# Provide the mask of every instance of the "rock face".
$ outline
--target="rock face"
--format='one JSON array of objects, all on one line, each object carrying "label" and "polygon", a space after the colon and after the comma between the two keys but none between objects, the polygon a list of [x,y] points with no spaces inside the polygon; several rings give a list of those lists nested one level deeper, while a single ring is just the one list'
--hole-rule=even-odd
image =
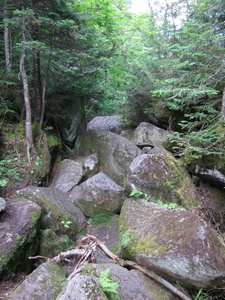
[{"label": "rock face", "polygon": [[48,261],[39,266],[36,270],[31,273],[23,282],[13,293],[8,300],[29,300],[33,299],[42,300],[50,300],[54,299],[60,292],[62,288],[60,282],[66,280],[66,272],[59,266],[55,262]]},{"label": "rock face", "polygon": [[[84,272],[85,273],[99,278],[101,276],[101,272],[105,270],[109,270],[109,277],[113,282],[117,282],[119,286],[117,291],[118,293],[119,299],[138,299],[142,300],[146,299],[151,300],[175,300],[174,296],[168,291],[154,281],[149,279],[138,271],[135,270],[129,271],[127,269],[115,264],[111,263],[107,263],[103,264],[90,264],[85,267]],[[114,298],[110,299],[117,299],[114,293]]]},{"label": "rock face", "polygon": [[143,122],[139,124],[134,133],[132,140],[136,145],[141,146],[146,146],[144,145],[153,146],[163,146],[165,147],[168,142],[168,131],[146,122]]},{"label": "rock face", "polygon": [[[0,274],[3,272],[7,273],[10,272],[15,272],[17,269],[24,268],[24,262],[29,255],[35,255],[38,245],[38,241],[37,232],[39,228],[39,224],[41,215],[41,208],[36,204],[26,199],[20,198],[18,199],[8,200],[7,205],[4,211],[0,215],[0,242],[1,246],[0,261]],[[26,263],[28,270],[31,265],[32,264]]]},{"label": "rock face", "polygon": [[67,300],[71,299],[88,300],[86,299],[94,300],[96,299],[101,300],[105,300],[109,299],[107,297],[102,290],[100,286],[100,284],[97,278],[93,276],[79,275],[73,278],[66,287],[63,291],[56,299],[59,300]]},{"label": "rock face", "polygon": [[68,159],[66,159],[62,161],[56,166],[54,171],[55,175],[52,180],[51,185],[60,190],[66,193],[70,190],[76,185],[78,185],[82,178],[84,174],[83,167],[81,163]]},{"label": "rock face", "polygon": [[199,166],[201,165],[196,165],[196,167],[194,173],[205,180],[207,182],[208,182],[214,186],[218,187],[223,189],[225,186],[225,174],[224,174],[219,170],[215,169],[211,169],[204,167]]},{"label": "rock face", "polygon": [[171,211],[161,207],[159,205],[142,200],[137,200],[127,199],[122,208],[120,216],[120,243],[123,257],[135,260],[140,264],[162,275],[180,283],[185,286],[190,287],[205,288],[214,285],[221,285],[225,277],[225,246],[216,234],[208,224],[192,212],[175,210]]},{"label": "rock face", "polygon": [[0,197],[0,212],[5,209],[6,205],[6,202],[4,198]]},{"label": "rock face", "polygon": [[71,192],[71,199],[76,206],[78,206],[85,215],[90,217],[96,214],[108,212],[118,212],[125,198],[122,188],[109,178],[105,173],[99,173],[94,176],[90,178],[78,186],[73,188]]},{"label": "rock face", "polygon": [[96,152],[99,158],[99,162],[103,172],[119,185],[123,186],[124,181],[126,176],[129,169],[130,164],[134,158],[142,153],[140,149],[131,142],[126,139],[111,132],[105,131],[97,131],[89,130],[84,134],[79,137],[75,146],[75,153],[79,156],[83,156],[92,154]]},{"label": "rock face", "polygon": [[129,167],[130,172],[128,176],[126,188],[130,191],[135,190],[139,190],[146,193],[155,200],[160,200],[164,202],[174,202],[183,205],[187,208],[191,208],[195,204],[196,196],[196,190],[187,172],[179,163],[179,162],[170,156],[162,154],[144,154],[135,158]]},{"label": "rock face", "polygon": [[122,116],[98,116],[91,120],[87,125],[87,130],[101,130],[110,131],[115,133],[119,133],[123,130],[126,128],[124,127],[126,127]]},{"label": "rock face", "polygon": [[62,233],[66,233],[66,229],[62,223],[62,221],[70,221],[73,223],[69,226],[74,235],[84,229],[86,225],[86,221],[84,216],[82,212],[69,200],[67,195],[61,191],[57,189],[53,188],[45,188],[37,187],[35,188],[27,188],[17,191],[18,194],[35,202],[42,207],[43,212],[42,225],[45,229],[49,228],[52,229],[56,229],[56,228],[60,229]]}]

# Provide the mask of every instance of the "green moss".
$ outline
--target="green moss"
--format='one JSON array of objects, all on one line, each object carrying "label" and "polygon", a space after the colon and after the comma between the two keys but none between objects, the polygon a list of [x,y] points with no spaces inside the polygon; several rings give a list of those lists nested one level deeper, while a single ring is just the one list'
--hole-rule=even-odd
[{"label": "green moss", "polygon": [[99,225],[102,226],[107,225],[107,223],[109,223],[111,219],[114,214],[109,212],[110,213],[102,214],[97,214],[92,217],[89,221],[90,224],[94,227],[98,227]]}]

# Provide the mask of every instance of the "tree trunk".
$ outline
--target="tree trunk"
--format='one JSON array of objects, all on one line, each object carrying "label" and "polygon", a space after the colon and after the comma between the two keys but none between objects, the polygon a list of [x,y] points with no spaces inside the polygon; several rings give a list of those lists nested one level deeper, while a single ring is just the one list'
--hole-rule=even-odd
[{"label": "tree trunk", "polygon": [[[11,61],[11,57],[10,40],[10,31],[8,23],[5,23],[4,26],[4,38],[5,56],[5,60],[6,68],[7,72],[10,72],[12,67]],[[4,19],[7,19],[8,17],[7,0],[5,0],[4,17]]]},{"label": "tree trunk", "polygon": [[221,116],[224,121],[225,121],[225,89],[224,87],[222,99],[222,103]]},{"label": "tree trunk", "polygon": [[39,49],[36,48],[38,47],[34,47],[33,54],[33,79],[34,97],[34,118],[36,122],[40,122],[42,109],[42,92],[41,81],[40,62],[40,53]]},{"label": "tree trunk", "polygon": [[[31,108],[29,95],[29,91],[28,78],[25,69],[25,45],[22,45],[22,50],[20,60],[20,74],[22,78],[23,88],[24,99],[26,115],[26,142],[27,156],[29,164],[31,164],[30,160],[30,156],[34,147],[33,144],[32,124],[31,115]],[[25,23],[23,20],[21,31],[22,36],[22,40],[23,44],[26,40],[25,31]]]}]

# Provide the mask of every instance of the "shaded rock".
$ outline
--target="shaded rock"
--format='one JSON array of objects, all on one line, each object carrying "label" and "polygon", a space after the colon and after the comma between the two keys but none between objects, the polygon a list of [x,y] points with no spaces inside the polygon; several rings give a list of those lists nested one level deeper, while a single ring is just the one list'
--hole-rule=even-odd
[{"label": "shaded rock", "polygon": [[168,142],[168,131],[146,122],[143,122],[139,124],[134,133],[132,140],[136,145],[141,146],[163,146],[165,147]]},{"label": "shaded rock", "polygon": [[95,131],[89,130],[84,134],[79,137],[75,146],[75,153],[79,156],[83,156],[92,154],[97,153],[102,171],[106,174],[119,185],[123,186],[124,180],[126,176],[129,169],[130,164],[134,158],[142,153],[140,149],[131,142],[124,138],[111,132],[105,131]]},{"label": "shaded rock", "polygon": [[117,282],[119,286],[117,291],[120,299],[131,299],[146,300],[144,299],[153,300],[175,300],[174,296],[167,290],[153,280],[149,279],[140,272],[136,270],[128,271],[127,269],[115,264],[111,263],[104,264],[89,264],[84,268],[84,273],[88,274],[93,275],[99,278],[101,276],[101,272],[105,270],[110,270],[109,277],[112,281]]},{"label": "shaded rock", "polygon": [[148,194],[152,198],[155,200],[160,200],[164,202],[174,202],[178,204],[183,205],[187,208],[191,208],[196,204],[197,196],[197,192],[195,187],[191,180],[191,179],[187,172],[181,165],[178,161],[171,156],[166,154],[142,154],[134,159],[129,168],[130,171],[128,177],[127,182],[126,189],[130,191],[134,190],[138,190]]},{"label": "shaded rock", "polygon": [[54,174],[53,178],[51,181],[51,187],[53,186],[58,189],[66,193],[70,190],[76,185],[78,185],[84,175],[83,166],[81,162],[68,159],[65,159],[56,165],[53,172]]},{"label": "shaded rock", "polygon": [[[72,148],[78,135],[82,134],[86,129],[86,121],[84,108],[81,100],[77,98],[75,102],[74,99],[70,105],[66,106],[65,103],[63,105],[59,105],[59,107],[67,110],[67,119],[68,120],[63,119],[63,124],[61,128],[59,129],[60,131],[61,136],[66,145],[67,145]],[[64,128],[66,120],[70,121],[66,123],[70,123],[66,129],[65,126]],[[65,117],[66,113],[64,113]]]},{"label": "shaded rock", "polygon": [[[59,230],[63,233],[70,233],[74,235],[84,229],[86,225],[86,221],[84,216],[82,212],[69,200],[67,195],[63,192],[59,190],[54,188],[49,188],[36,187],[32,188],[27,188],[17,191],[19,195],[32,200],[41,206],[43,211],[42,228],[46,229],[48,228],[52,229]],[[62,221],[71,221],[69,231],[62,223]]]},{"label": "shaded rock", "polygon": [[27,257],[30,255],[35,255],[37,250],[38,245],[37,232],[39,229],[39,223],[41,215],[41,208],[35,203],[26,199],[11,199],[7,201],[7,205],[4,211],[0,215],[0,242],[1,246],[0,257],[0,275],[3,271],[5,273],[14,272],[21,269],[28,271],[31,266],[31,262],[27,262]]},{"label": "shaded rock", "polygon": [[163,208],[156,204],[140,199],[139,200],[127,199],[122,208],[119,220],[120,222],[120,241],[121,251],[123,256],[136,261],[140,264],[170,279],[188,287],[206,288],[212,286],[221,286],[225,278],[225,246],[214,230],[203,220],[195,214],[189,211],[169,210]]},{"label": "shaded rock", "polygon": [[6,206],[6,202],[4,198],[0,197],[0,212],[4,210]]},{"label": "shaded rock", "polygon": [[98,157],[96,153],[93,154],[89,156],[83,157],[78,157],[75,161],[82,163],[82,167],[84,172],[84,176],[83,179],[85,180],[93,176],[99,172],[99,161]]},{"label": "shaded rock", "polygon": [[110,212],[118,212],[125,198],[122,188],[119,186],[104,173],[98,173],[84,182],[78,186],[74,187],[71,192],[71,199],[74,204],[80,208],[83,213],[87,216],[92,216],[96,214]]},{"label": "shaded rock", "polygon": [[102,290],[100,286],[100,284],[97,278],[93,276],[79,275],[77,275],[72,279],[64,289],[60,295],[55,299],[60,300],[68,300],[72,299],[87,300],[105,300],[109,299],[107,297]]},{"label": "shaded rock", "polygon": [[64,252],[71,246],[75,243],[71,240],[70,240],[68,236],[64,234],[57,235],[53,229],[44,229],[46,230],[41,230],[39,239],[40,241],[39,245],[38,254],[39,255],[47,257],[53,257],[58,255],[59,253]]},{"label": "shaded rock", "polygon": [[220,188],[224,188],[225,186],[225,174],[220,171],[221,170],[215,169],[210,169],[206,167],[201,167],[200,165],[196,165],[195,169],[194,174],[199,176],[201,178],[212,185]]},{"label": "shaded rock", "polygon": [[104,242],[104,243],[113,253],[117,253],[119,248],[119,222],[118,218],[119,218],[117,214],[98,214],[94,216],[89,220],[89,224],[85,230],[84,235],[88,234],[96,236],[100,241]]},{"label": "shaded rock", "polygon": [[123,122],[123,118],[124,117],[115,115],[113,116],[100,116],[96,117],[90,121],[87,125],[87,130],[101,130],[110,131],[115,133],[119,133],[126,128],[124,120]]},{"label": "shaded rock", "polygon": [[27,277],[20,286],[18,286],[14,292],[10,296],[9,300],[28,300],[32,299],[49,300],[55,299],[55,298],[61,291],[63,287],[59,284],[66,279],[66,272],[60,266],[53,262],[49,261],[42,264]]}]

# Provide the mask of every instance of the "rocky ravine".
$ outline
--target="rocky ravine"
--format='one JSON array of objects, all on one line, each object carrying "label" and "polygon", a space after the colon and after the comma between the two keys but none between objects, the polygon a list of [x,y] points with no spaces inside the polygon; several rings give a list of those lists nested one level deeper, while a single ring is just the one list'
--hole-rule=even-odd
[{"label": "rocky ravine", "polygon": [[[112,118],[110,118],[110,125],[103,128],[94,124],[94,131],[90,123],[87,131],[77,139],[74,151],[76,158],[63,160],[55,166],[49,187],[29,187],[19,190],[13,198],[1,200],[0,224],[1,228],[0,235],[1,248],[0,265],[1,276],[25,266],[28,271],[32,266],[27,256],[42,255],[52,257],[63,251],[75,246],[75,241],[79,242],[82,236],[89,234],[97,236],[99,240],[104,241],[109,249],[124,259],[135,261],[140,265],[155,272],[172,283],[177,283],[184,288],[194,290],[223,287],[225,279],[225,245],[216,232],[195,211],[201,197],[187,172],[178,161],[164,147],[167,142],[167,132],[147,123],[140,124],[129,141],[125,131],[118,135],[107,130],[121,132],[118,128],[113,128]],[[104,270],[109,270],[109,278],[118,284],[117,294],[114,294],[114,299],[158,299],[171,300],[179,298],[161,285],[136,270],[129,271],[100,253],[95,263],[87,264],[82,273],[76,275],[65,287],[66,273],[63,267],[51,261],[44,262],[28,276],[8,299],[108,299],[98,280]],[[134,190],[142,191],[138,199],[130,198],[130,193]],[[170,210],[156,203],[174,203],[174,209]],[[225,201],[223,191],[219,191],[220,197]]]}]

